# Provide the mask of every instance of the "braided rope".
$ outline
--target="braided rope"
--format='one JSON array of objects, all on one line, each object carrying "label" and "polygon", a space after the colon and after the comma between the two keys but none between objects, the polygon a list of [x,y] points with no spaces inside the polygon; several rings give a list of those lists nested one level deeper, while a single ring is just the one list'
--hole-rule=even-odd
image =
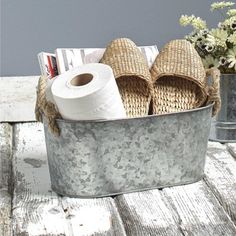
[{"label": "braided rope", "polygon": [[215,68],[211,68],[211,69],[206,70],[206,75],[208,76],[212,76],[212,85],[208,87],[208,94],[207,104],[214,103],[212,114],[212,116],[215,116],[219,111],[221,107],[220,87],[220,72],[219,70]]},{"label": "braided rope", "polygon": [[37,92],[37,98],[36,102],[35,111],[36,120],[40,122],[43,122],[42,116],[43,114],[46,118],[47,119],[49,128],[51,131],[55,136],[59,136],[60,134],[60,130],[57,124],[56,119],[61,117],[54,104],[46,100],[46,93],[45,95],[47,84],[47,77],[45,76],[41,76],[38,83]]}]

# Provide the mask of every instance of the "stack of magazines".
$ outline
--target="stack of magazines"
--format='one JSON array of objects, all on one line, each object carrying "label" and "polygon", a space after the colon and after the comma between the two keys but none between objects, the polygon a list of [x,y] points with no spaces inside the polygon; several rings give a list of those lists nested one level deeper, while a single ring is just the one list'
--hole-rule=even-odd
[{"label": "stack of magazines", "polygon": [[[55,50],[55,54],[44,52],[39,53],[38,56],[40,66],[41,74],[47,76],[48,79],[51,79],[58,75],[63,73],[71,69],[79,66],[84,64],[93,63],[98,63],[101,59],[105,50],[104,48],[76,48],[78,49],[70,48],[60,48]],[[149,46],[138,47],[145,56],[147,61],[150,68],[158,53],[157,45]]]}]

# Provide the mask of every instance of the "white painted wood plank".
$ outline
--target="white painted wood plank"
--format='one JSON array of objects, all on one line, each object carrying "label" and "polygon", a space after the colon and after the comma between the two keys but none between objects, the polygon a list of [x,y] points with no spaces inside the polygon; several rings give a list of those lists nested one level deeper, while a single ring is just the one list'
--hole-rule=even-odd
[{"label": "white painted wood plank", "polygon": [[13,229],[14,235],[40,236],[43,235],[70,235],[64,212],[61,204],[61,200],[55,193],[51,191],[49,174],[46,155],[43,129],[42,124],[36,123],[26,123],[22,124],[17,124],[14,128],[14,141],[13,166],[14,182],[13,215]]},{"label": "white painted wood plank", "polygon": [[8,188],[9,181],[11,173],[11,168],[12,148],[12,126],[6,123],[0,123],[0,189],[3,188]]},{"label": "white painted wood plank", "polygon": [[11,175],[11,165],[12,143],[12,128],[9,124],[5,123],[4,124],[0,124],[0,235],[7,236],[11,235],[11,197],[9,184]]},{"label": "white painted wood plank", "polygon": [[108,198],[88,199],[80,199],[63,197],[62,200],[63,208],[66,213],[66,217],[70,226],[71,234],[72,235],[88,236],[89,235],[101,235],[124,236],[126,235],[122,220],[121,219],[113,199],[109,197]]},{"label": "white painted wood plank", "polygon": [[15,133],[15,145],[13,159],[15,183],[13,206],[13,229],[15,234],[23,234],[35,236],[48,235],[117,235],[126,235],[121,220],[112,198],[96,199],[88,199],[62,198],[57,196],[51,189],[46,153],[43,128],[42,124],[36,123],[25,123],[23,124],[17,124],[14,129]]},{"label": "white painted wood plank", "polygon": [[8,192],[7,190],[2,188],[1,190],[0,188],[0,235],[3,236],[10,236],[11,234],[11,196]]},{"label": "white painted wood plank", "polygon": [[175,236],[182,235],[181,231],[177,223],[177,216],[174,211],[170,207],[168,202],[166,203],[164,202],[159,190],[153,190],[149,191],[139,192],[121,195],[115,198],[117,206],[123,220],[127,234],[128,235],[142,236],[147,235],[153,236],[158,235]]},{"label": "white painted wood plank", "polygon": [[183,186],[162,189],[163,199],[171,204],[174,211],[178,214],[179,220],[179,226],[184,234],[184,235],[201,236],[205,235],[210,236],[221,236],[223,235],[232,236],[236,235],[236,228],[230,218],[226,213],[213,194],[204,182],[200,180],[200,182]]},{"label": "white painted wood plank", "polygon": [[219,143],[209,143],[208,147],[207,158],[205,169],[205,180],[207,184],[213,192],[219,201],[230,216],[236,225],[236,161],[230,154],[227,150],[226,146]]},{"label": "white painted wood plank", "polygon": [[35,117],[34,113],[36,98],[36,87],[38,82],[39,76],[28,76],[24,77],[0,77],[0,122],[10,122],[31,121],[35,121]]},{"label": "white painted wood plank", "polygon": [[228,150],[235,159],[236,159],[236,143],[230,143],[226,144]]}]

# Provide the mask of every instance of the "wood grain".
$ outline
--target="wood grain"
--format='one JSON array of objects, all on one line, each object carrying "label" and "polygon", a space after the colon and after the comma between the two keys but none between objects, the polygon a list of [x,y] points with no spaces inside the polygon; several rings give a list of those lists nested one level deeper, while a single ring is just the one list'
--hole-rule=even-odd
[{"label": "wood grain", "polygon": [[210,190],[204,182],[200,180],[200,182],[183,186],[162,189],[163,199],[172,205],[173,210],[177,213],[179,225],[184,235],[193,235],[200,236],[204,235],[211,236],[225,235],[230,236],[236,235],[236,228],[231,220]]},{"label": "wood grain", "polygon": [[11,166],[12,144],[12,128],[9,124],[5,123],[2,124],[0,124],[0,235],[7,236],[11,235],[11,193],[9,185],[10,180],[11,176]]},{"label": "wood grain", "polygon": [[205,169],[205,176],[206,174],[205,180],[208,185],[224,208],[225,210],[230,216],[235,224],[236,226],[236,161],[230,154],[227,150],[226,146],[219,143],[209,143],[207,155],[207,159]]},{"label": "wood grain", "polygon": [[0,235],[3,236],[10,236],[11,234],[11,196],[8,192],[7,190],[2,188],[1,190],[0,188]]},{"label": "wood grain", "polygon": [[13,166],[14,182],[13,215],[12,223],[13,225],[13,231],[14,235],[25,235],[29,236],[48,235],[69,235],[68,226],[65,219],[65,215],[62,207],[60,198],[55,193],[51,191],[49,174],[48,170],[45,145],[42,125],[37,123],[26,123],[24,124],[17,124],[14,128],[14,141]]},{"label": "wood grain", "polygon": [[11,167],[12,147],[12,126],[6,123],[1,123],[0,126],[0,171],[0,188],[5,187],[3,188],[8,188],[11,172]]},{"label": "wood grain", "polygon": [[25,123],[23,124],[18,124],[14,127],[15,137],[14,143],[15,143],[13,159],[14,180],[15,184],[13,203],[13,230],[16,235],[38,236],[47,235],[66,235],[70,236],[79,235],[114,235],[121,236],[126,235],[122,223],[121,219],[112,198],[96,199],[88,199],[62,198],[52,191],[50,185],[50,180],[45,145],[43,128],[42,124],[36,123]]},{"label": "wood grain", "polygon": [[163,198],[158,190],[151,191],[147,191],[127,194],[121,195],[115,198],[117,206],[123,220],[127,235],[144,236],[153,236],[158,235],[175,236],[182,235],[181,231],[177,224],[177,216],[174,211],[172,211],[169,204],[164,202]]},{"label": "wood grain", "polygon": [[227,149],[236,160],[236,143],[227,143],[229,144],[225,144],[227,145]]},{"label": "wood grain", "polygon": [[70,225],[71,235],[79,235],[83,236],[88,235],[97,235],[95,236],[101,235],[124,236],[126,235],[122,220],[118,212],[113,199],[109,197],[105,198],[91,199],[84,199],[68,198],[66,197],[62,199],[63,208],[66,213],[66,217],[69,224]]},{"label": "wood grain", "polygon": [[0,122],[12,122],[31,121],[35,121],[35,117],[34,112],[36,97],[36,86],[38,82],[39,76],[27,76],[23,77],[0,77],[0,94],[4,93],[4,96],[0,96]]}]

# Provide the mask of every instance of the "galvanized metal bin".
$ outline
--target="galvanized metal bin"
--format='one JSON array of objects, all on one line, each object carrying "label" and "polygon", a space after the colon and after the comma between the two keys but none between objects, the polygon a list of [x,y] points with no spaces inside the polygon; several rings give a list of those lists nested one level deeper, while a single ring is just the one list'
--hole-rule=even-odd
[{"label": "galvanized metal bin", "polygon": [[154,115],[141,118],[130,118],[117,120],[97,121],[73,121],[57,120],[58,124],[61,130],[61,135],[57,138],[49,131],[46,120],[44,120],[46,142],[48,157],[49,168],[51,179],[52,189],[56,192],[62,195],[87,198],[107,196],[130,192],[184,184],[196,182],[202,178],[204,171],[204,166],[211,121],[212,104],[201,108],[183,112],[161,115]]},{"label": "galvanized metal bin", "polygon": [[226,142],[236,142],[236,74],[223,74],[221,75],[220,86],[220,90],[222,105],[221,104],[221,109],[216,118],[213,119],[211,127],[210,135],[209,140],[225,143]]}]

